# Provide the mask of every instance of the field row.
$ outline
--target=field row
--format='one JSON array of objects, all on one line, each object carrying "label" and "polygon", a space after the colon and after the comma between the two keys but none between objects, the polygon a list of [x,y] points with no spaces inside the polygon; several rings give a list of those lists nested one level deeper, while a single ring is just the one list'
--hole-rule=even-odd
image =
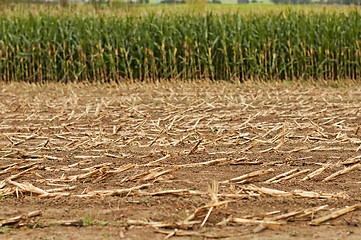
[{"label": "field row", "polygon": [[150,80],[173,79],[247,80],[252,79],[359,79],[361,70],[360,51],[361,15],[357,9],[345,11],[317,11],[288,9],[288,10],[242,13],[209,12],[203,13],[170,13],[166,11],[160,14],[152,12],[138,16],[124,14],[120,16],[111,13],[100,15],[63,13],[50,11],[24,14],[20,12],[14,13],[9,17],[3,15],[0,19],[0,79],[7,81],[15,80],[36,82],[45,80],[64,81],[120,81],[124,79]]}]

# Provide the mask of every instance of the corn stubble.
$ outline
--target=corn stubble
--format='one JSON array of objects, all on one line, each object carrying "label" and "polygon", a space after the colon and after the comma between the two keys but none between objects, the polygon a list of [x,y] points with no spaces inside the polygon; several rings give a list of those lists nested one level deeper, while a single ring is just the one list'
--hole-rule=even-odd
[{"label": "corn stubble", "polygon": [[160,79],[202,79],[225,80],[280,79],[338,79],[342,78],[355,79],[360,77],[360,43],[359,39],[361,26],[360,14],[357,10],[325,12],[325,11],[288,10],[244,13],[232,12],[228,13],[212,11],[205,13],[189,12],[184,11],[173,13],[163,11],[160,15],[153,12],[137,15],[118,14],[115,10],[96,14],[80,12],[47,10],[35,11],[25,14],[21,11],[13,12],[10,17],[3,14],[0,18],[0,79],[7,81],[15,80],[36,82],[43,81],[103,81],[142,80],[156,81]]},{"label": "corn stubble", "polygon": [[[181,219],[175,219],[171,213],[179,214],[177,208],[169,207],[169,214],[156,221],[151,218],[146,219],[141,213],[127,216],[124,224],[152,227],[156,233],[166,234],[165,239],[175,236],[191,236],[211,238],[239,237],[271,229],[278,231],[306,223],[313,226],[331,223],[341,227],[359,217],[359,171],[361,164],[360,148],[361,144],[358,131],[361,104],[359,87],[337,89],[315,86],[282,87],[284,83],[256,84],[211,83],[204,81],[190,83],[116,84],[101,84],[97,86],[81,83],[59,84],[0,83],[3,90],[2,103],[4,119],[0,124],[0,200],[13,199],[16,204],[24,198],[69,201],[98,201],[110,196],[137,207],[144,203],[150,208],[154,201],[167,202],[170,196],[187,201],[187,210]],[[88,219],[47,219],[40,210],[0,219],[0,226],[18,228],[42,226],[90,226]],[[256,204],[267,204],[271,201],[276,207],[270,211]],[[244,204],[251,209],[240,208],[235,204]],[[224,226],[218,233],[216,225]],[[208,191],[203,187],[209,183]]]}]

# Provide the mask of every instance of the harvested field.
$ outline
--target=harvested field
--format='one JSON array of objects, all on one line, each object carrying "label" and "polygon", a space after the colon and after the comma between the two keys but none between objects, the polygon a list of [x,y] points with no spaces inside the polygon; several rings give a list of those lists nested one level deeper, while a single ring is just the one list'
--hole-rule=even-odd
[{"label": "harvested field", "polygon": [[361,209],[361,178],[360,173],[361,161],[361,96],[359,86],[340,88],[278,84],[254,84],[202,83],[125,84],[119,85],[54,84],[34,85],[23,83],[1,83],[0,104],[0,239],[210,239],[214,238],[249,239],[360,239]]}]

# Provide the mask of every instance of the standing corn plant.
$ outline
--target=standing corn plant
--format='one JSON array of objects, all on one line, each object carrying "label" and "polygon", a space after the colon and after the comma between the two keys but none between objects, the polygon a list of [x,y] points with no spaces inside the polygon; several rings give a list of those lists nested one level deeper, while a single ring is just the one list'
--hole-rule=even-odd
[{"label": "standing corn plant", "polygon": [[258,79],[332,79],[347,78],[356,79],[360,77],[360,50],[361,28],[360,14],[357,9],[346,12],[312,12],[288,10],[284,11],[242,14],[238,13],[219,13],[210,11],[205,13],[170,13],[165,11],[160,14],[150,12],[140,15],[117,15],[110,11],[102,13],[71,13],[67,11],[41,11],[36,14],[19,12],[10,16],[1,15],[0,20],[0,79],[7,81],[104,81],[129,79],[133,80],[186,79],[235,80]]}]

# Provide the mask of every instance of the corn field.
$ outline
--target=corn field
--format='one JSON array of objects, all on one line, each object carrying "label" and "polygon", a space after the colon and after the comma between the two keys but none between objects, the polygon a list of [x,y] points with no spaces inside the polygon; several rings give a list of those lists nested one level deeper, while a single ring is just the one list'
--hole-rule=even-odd
[{"label": "corn field", "polygon": [[60,13],[55,14],[45,11],[24,14],[20,12],[9,16],[3,14],[0,18],[0,79],[6,81],[27,81],[31,82],[48,81],[117,81],[128,80],[155,81],[161,79],[203,79],[240,81],[254,79],[358,79],[361,73],[360,47],[361,35],[361,16],[357,8],[346,12],[306,11],[289,10],[243,13],[218,13],[210,11],[203,13],[170,13],[164,12],[160,14],[127,15],[105,14],[101,15]]}]

